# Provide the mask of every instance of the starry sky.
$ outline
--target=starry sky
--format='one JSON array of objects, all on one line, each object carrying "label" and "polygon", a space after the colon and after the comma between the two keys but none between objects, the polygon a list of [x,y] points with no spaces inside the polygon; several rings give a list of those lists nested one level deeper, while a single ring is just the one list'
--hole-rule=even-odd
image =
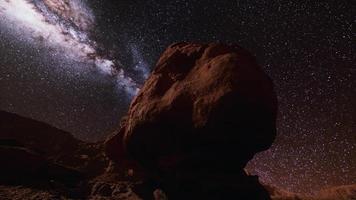
[{"label": "starry sky", "polygon": [[248,49],[254,54],[261,65],[274,81],[279,100],[278,135],[270,150],[260,153],[248,164],[247,169],[252,173],[259,175],[262,181],[295,192],[311,192],[324,187],[356,183],[356,68],[355,37],[354,26],[356,19],[350,1],[304,1],[272,0],[249,1],[245,0],[215,1],[180,0],[170,1],[149,0],[145,1],[131,0],[74,0],[70,1],[40,0],[0,0],[0,109],[16,113],[43,121],[70,132],[80,139],[93,141],[102,139],[118,125],[120,118],[127,110],[130,101],[142,84],[164,49],[173,42],[190,41],[236,43]]}]

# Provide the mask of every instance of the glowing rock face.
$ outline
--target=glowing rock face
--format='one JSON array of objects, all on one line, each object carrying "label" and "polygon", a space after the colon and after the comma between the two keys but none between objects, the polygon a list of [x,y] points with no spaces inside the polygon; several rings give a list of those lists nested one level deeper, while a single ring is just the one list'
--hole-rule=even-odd
[{"label": "glowing rock face", "polygon": [[248,176],[244,170],[245,165],[258,152],[268,149],[275,138],[276,130],[277,99],[271,79],[264,73],[251,54],[237,45],[230,46],[219,44],[177,43],[170,46],[161,56],[155,68],[132,103],[126,116],[123,120],[119,132],[106,141],[106,153],[109,158],[118,163],[119,167],[126,166],[130,168],[135,167],[131,160],[126,160],[128,154],[132,158],[165,188],[170,199],[227,199],[269,199],[268,194],[255,177]]}]

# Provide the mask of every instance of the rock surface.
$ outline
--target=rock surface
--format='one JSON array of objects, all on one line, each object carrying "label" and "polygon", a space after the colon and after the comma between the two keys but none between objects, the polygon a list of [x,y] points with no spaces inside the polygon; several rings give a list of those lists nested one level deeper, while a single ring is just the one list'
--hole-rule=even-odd
[{"label": "rock surface", "polygon": [[[247,176],[243,170],[244,166],[258,152],[268,149],[274,140],[276,132],[275,123],[277,107],[277,102],[273,87],[273,83],[257,64],[253,56],[239,46],[230,46],[215,44],[178,43],[171,46],[163,53],[154,70],[136,97],[132,102],[125,120],[122,125],[119,133],[107,141],[106,153],[113,160],[123,162],[123,158],[126,153],[143,166],[152,177],[162,184],[170,199],[186,197],[213,198],[232,195],[244,197],[249,193],[249,199],[264,199],[265,191],[255,178]],[[251,197],[252,192],[257,192],[263,196]],[[242,192],[237,195],[235,191]]]}]

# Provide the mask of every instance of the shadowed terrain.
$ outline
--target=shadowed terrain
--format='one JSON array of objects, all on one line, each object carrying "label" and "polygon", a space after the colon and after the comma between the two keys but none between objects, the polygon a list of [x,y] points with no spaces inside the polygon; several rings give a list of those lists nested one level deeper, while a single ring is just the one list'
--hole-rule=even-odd
[{"label": "shadowed terrain", "polygon": [[267,76],[251,54],[246,50],[237,45],[187,43],[183,42],[170,45],[160,58],[155,68],[131,104],[126,116],[121,119],[121,123],[111,135],[104,142],[88,143],[76,139],[71,134],[44,123],[0,110],[0,199],[150,199],[158,200],[171,199],[203,199],[294,200],[352,200],[356,198],[356,185],[335,187],[317,192],[313,195],[296,194],[260,183],[258,177],[247,174],[244,169],[247,163],[259,152],[269,149],[275,139],[276,131],[277,100],[272,80]]}]

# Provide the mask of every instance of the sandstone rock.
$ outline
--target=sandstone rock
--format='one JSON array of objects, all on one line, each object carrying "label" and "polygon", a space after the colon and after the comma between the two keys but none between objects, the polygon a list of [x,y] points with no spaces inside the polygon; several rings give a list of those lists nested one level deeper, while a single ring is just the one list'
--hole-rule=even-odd
[{"label": "sandstone rock", "polygon": [[138,95],[133,101],[128,112],[126,121],[119,133],[107,144],[114,143],[116,145],[109,145],[108,155],[119,156],[120,148],[112,148],[122,142],[130,154],[138,160],[155,160],[153,164],[165,164],[169,165],[169,161],[179,161],[176,159],[188,159],[187,154],[195,155],[191,153],[210,152],[209,157],[232,156],[238,158],[240,167],[244,165],[255,153],[269,148],[275,136],[276,99],[271,81],[256,63],[254,59],[248,52],[237,46],[227,46],[216,44],[205,45],[195,44],[179,43],[169,47],[162,55],[156,67]]},{"label": "sandstone rock", "polygon": [[[275,123],[277,107],[277,101],[272,82],[257,64],[253,56],[239,46],[228,46],[220,44],[201,44],[177,43],[169,47],[162,55],[153,71],[139,93],[132,102],[125,120],[118,134],[107,141],[107,155],[114,160],[120,160],[127,153],[144,167],[155,178],[165,184],[169,182],[179,188],[180,183],[195,182],[198,186],[199,180],[208,179],[223,182],[228,176],[247,177],[242,170],[247,162],[258,152],[268,149],[274,140],[276,132]],[[214,176],[220,176],[217,180]]]}]

